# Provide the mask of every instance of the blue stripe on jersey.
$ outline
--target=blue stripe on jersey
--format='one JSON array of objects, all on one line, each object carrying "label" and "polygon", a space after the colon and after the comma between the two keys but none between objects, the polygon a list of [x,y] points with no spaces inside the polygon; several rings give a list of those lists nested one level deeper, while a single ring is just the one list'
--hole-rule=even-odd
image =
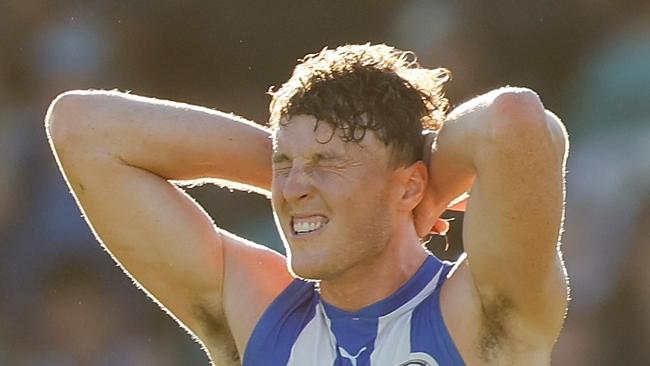
[{"label": "blue stripe on jersey", "polygon": [[[449,334],[443,319],[440,306],[440,294],[442,286],[438,286],[437,289],[414,309],[412,314],[410,331],[411,333],[411,352],[415,353],[419,352],[426,353],[435,357],[441,365],[450,366],[463,366],[465,365],[454,343]],[[446,267],[440,277],[445,278],[451,269],[451,265]]]},{"label": "blue stripe on jersey", "polygon": [[318,297],[314,287],[314,283],[295,279],[290,284],[270,305],[263,314],[252,333],[245,351],[242,366],[265,365],[286,365],[289,359],[292,347],[298,336],[305,326],[314,316]]}]

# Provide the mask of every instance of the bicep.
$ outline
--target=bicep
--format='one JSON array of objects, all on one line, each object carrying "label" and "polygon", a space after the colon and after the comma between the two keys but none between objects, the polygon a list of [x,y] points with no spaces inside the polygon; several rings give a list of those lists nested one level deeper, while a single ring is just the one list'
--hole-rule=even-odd
[{"label": "bicep", "polygon": [[293,278],[287,268],[286,258],[270,249],[248,241],[228,232],[223,232],[224,277],[223,282],[223,301],[224,313],[230,326],[230,330],[242,353],[255,326],[264,312],[281,291],[286,288]]},{"label": "bicep", "polygon": [[[566,134],[560,121],[541,110],[527,111],[525,105],[498,105],[491,124],[492,132],[477,151],[481,154],[475,158],[477,175],[472,191],[465,218],[463,235],[474,280],[482,301],[500,301],[505,299],[508,304],[520,310],[521,314],[543,317],[544,312],[556,310],[548,304],[555,304],[563,308],[566,288],[558,255],[558,244],[562,223],[564,199],[564,170],[566,155]],[[520,102],[516,100],[507,100],[510,104]]]},{"label": "bicep", "polygon": [[164,179],[142,169],[126,165],[117,159],[103,153],[88,153],[81,158],[62,159],[62,166],[86,219],[97,237],[130,277],[185,326],[207,343],[213,342],[217,334],[232,334],[238,344],[245,344],[260,315],[291,279],[283,257],[270,250],[217,228],[204,210],[186,193]]}]

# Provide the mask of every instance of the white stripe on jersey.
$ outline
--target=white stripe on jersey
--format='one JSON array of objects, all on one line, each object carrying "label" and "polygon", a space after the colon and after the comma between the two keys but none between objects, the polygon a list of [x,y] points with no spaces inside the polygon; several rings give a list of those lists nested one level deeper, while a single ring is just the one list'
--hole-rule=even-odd
[{"label": "white stripe on jersey", "polygon": [[287,366],[324,365],[332,365],[337,358],[335,340],[334,336],[330,329],[330,321],[326,316],[321,304],[316,305],[315,315],[309,323],[305,326],[292,346],[291,353]]},{"label": "white stripe on jersey", "polygon": [[376,366],[392,366],[399,365],[409,359],[411,347],[411,322],[412,310],[436,289],[442,271],[442,267],[425,287],[414,297],[393,312],[379,318],[378,325],[378,336],[375,342],[374,352],[371,356],[371,365]]}]

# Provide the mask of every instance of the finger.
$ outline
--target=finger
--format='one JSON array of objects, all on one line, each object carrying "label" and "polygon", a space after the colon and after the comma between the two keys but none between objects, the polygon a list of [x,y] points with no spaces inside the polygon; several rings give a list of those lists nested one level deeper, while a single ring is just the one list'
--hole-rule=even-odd
[{"label": "finger", "polygon": [[449,222],[443,219],[438,218],[434,224],[432,232],[439,235],[446,235],[450,227],[450,226]]}]

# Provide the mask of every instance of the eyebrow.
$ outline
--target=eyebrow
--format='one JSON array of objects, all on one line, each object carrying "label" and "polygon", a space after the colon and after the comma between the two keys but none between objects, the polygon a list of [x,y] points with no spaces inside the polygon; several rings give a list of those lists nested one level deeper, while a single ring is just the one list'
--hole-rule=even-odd
[{"label": "eyebrow", "polygon": [[[337,159],[341,158],[340,154],[334,151],[330,150],[322,150],[324,151],[313,152],[310,157],[310,161],[313,163],[324,160],[328,160]],[[291,161],[291,158],[287,155],[283,153],[274,153],[272,156],[272,163],[277,164],[286,162]]]}]

